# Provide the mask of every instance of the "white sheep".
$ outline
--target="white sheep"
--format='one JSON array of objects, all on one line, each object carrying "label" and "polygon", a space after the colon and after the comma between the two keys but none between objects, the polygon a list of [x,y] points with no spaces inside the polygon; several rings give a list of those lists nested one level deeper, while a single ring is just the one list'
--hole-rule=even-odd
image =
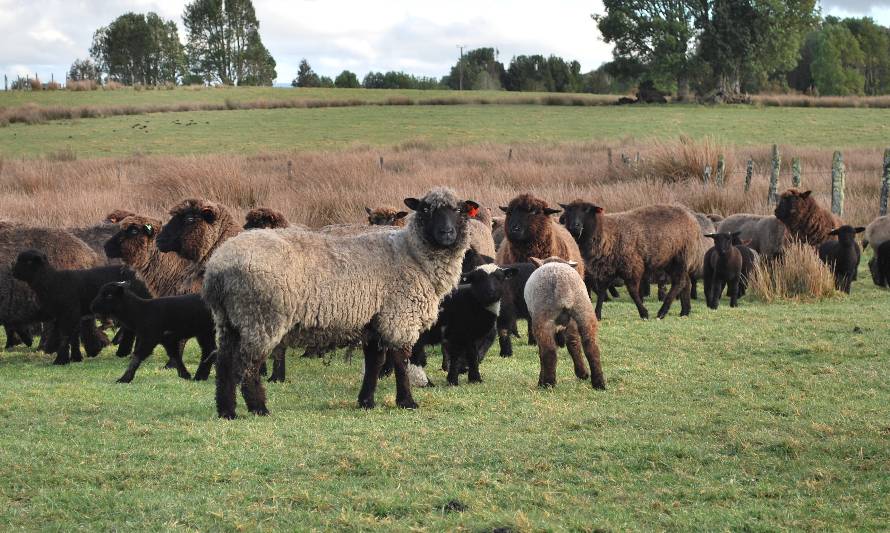
[{"label": "white sheep", "polygon": [[584,353],[590,367],[590,376],[592,387],[605,390],[605,383],[600,363],[600,355],[596,340],[598,322],[585,285],[583,280],[576,270],[576,262],[562,259],[554,256],[546,259],[530,258],[530,261],[538,267],[530,276],[525,286],[524,296],[531,318],[531,324],[538,346],[541,366],[538,385],[542,387],[551,387],[556,385],[556,363],[557,351],[556,334],[573,320],[578,328]]},{"label": "white sheep", "polygon": [[417,214],[403,229],[340,237],[295,229],[249,231],[225,241],[206,264],[203,295],[214,316],[218,339],[217,362],[217,409],[220,417],[235,418],[235,386],[240,383],[247,408],[255,414],[267,414],[265,392],[258,372],[268,353],[281,344],[317,346],[337,345],[362,340],[367,370],[359,396],[359,406],[373,408],[379,369],[388,355],[395,367],[397,389],[396,402],[400,407],[415,408],[406,371],[408,357],[420,334],[437,320],[440,299],[455,287],[459,279],[463,255],[467,248],[467,212],[479,206],[473,201],[458,201],[450,189],[434,189],[421,199],[407,198],[404,203]]}]

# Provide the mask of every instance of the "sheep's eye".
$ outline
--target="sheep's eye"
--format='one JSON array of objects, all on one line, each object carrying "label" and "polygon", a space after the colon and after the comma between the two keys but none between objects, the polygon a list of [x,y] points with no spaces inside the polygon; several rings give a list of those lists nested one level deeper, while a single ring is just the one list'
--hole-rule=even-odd
[{"label": "sheep's eye", "polygon": [[127,231],[128,234],[133,236],[138,235],[139,231],[138,228],[134,227],[130,227]]},{"label": "sheep's eye", "polygon": [[184,222],[188,224],[192,224],[196,222],[197,219],[198,218],[193,215],[189,215],[184,218]]}]

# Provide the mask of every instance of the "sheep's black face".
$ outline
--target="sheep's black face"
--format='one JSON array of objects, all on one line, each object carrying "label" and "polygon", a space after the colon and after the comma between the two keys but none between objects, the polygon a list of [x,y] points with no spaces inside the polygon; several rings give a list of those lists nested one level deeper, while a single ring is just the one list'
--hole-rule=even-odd
[{"label": "sheep's black face", "polygon": [[570,204],[559,204],[563,209],[563,213],[559,221],[564,225],[576,241],[580,241],[582,236],[592,234],[595,232],[597,225],[596,215],[603,212],[602,208],[590,203],[576,201]]},{"label": "sheep's black face", "polygon": [[733,246],[733,242],[734,238],[738,238],[738,231],[733,233],[718,233],[705,235],[714,240],[714,246],[719,255],[726,255]]},{"label": "sheep's black face", "polygon": [[12,269],[12,274],[15,278],[25,282],[31,281],[45,268],[49,265],[47,256],[43,252],[36,250],[27,250],[20,253]]},{"label": "sheep's black face", "polygon": [[479,208],[478,204],[468,200],[459,207],[447,204],[434,205],[426,201],[413,198],[407,198],[404,203],[416,213],[416,223],[420,225],[425,240],[433,246],[439,248],[449,248],[458,243],[465,231],[468,213]]},{"label": "sheep's black face", "polygon": [[847,244],[854,243],[856,234],[864,231],[865,227],[857,227],[855,228],[849,225],[843,225],[829,232],[829,235],[838,236],[838,240],[842,243]]},{"label": "sheep's black face", "polygon": [[266,216],[261,216],[263,217],[258,217],[247,220],[243,228],[244,230],[259,229],[267,229],[272,227],[274,223],[272,219]]},{"label": "sheep's black face", "polygon": [[778,219],[784,222],[792,220],[794,214],[798,211],[800,203],[807,199],[810,195],[812,191],[807,191],[799,193],[793,193],[789,191],[783,194],[779,199],[779,203],[775,209],[774,214]]},{"label": "sheep's black face", "polygon": [[121,307],[125,288],[123,284],[119,283],[109,283],[101,287],[95,299],[91,302],[90,309],[93,313],[103,316],[115,316]]},{"label": "sheep's black face", "polygon": [[488,264],[479,267],[461,276],[461,283],[469,284],[472,292],[476,300],[485,305],[489,305],[499,301],[502,297],[506,280],[516,275],[518,271],[515,267],[500,268],[492,264]]},{"label": "sheep's black face", "polygon": [[210,209],[187,209],[172,216],[169,222],[165,224],[157,238],[157,248],[163,253],[174,252],[186,259],[197,261],[201,259],[197,254],[205,232],[216,220],[216,214]]}]

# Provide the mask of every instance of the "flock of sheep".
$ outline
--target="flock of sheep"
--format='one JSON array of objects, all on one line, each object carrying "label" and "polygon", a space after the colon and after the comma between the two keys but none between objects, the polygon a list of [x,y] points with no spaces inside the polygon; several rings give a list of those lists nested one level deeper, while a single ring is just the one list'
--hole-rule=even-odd
[{"label": "flock of sheep", "polygon": [[22,343],[30,346],[39,328],[41,350],[56,354],[54,365],[82,360],[81,345],[90,358],[111,343],[103,328],[116,323],[117,356],[133,356],[120,382],[132,382],[141,363],[161,344],[181,378],[192,378],[182,361],[184,342],[196,337],[202,357],[193,379],[206,380],[215,365],[217,410],[220,417],[235,418],[238,385],[250,413],[268,414],[263,379],[268,357],[273,361],[269,381],[285,380],[285,349],[304,346],[307,354],[321,354],[337,348],[361,346],[364,353],[363,381],[358,400],[360,407],[372,408],[379,376],[395,373],[397,406],[415,408],[411,385],[432,385],[425,371],[427,346],[441,344],[447,381],[454,386],[465,371],[470,382],[482,382],[479,364],[497,338],[502,356],[512,355],[511,336],[518,336],[517,319],[529,320],[529,341],[538,345],[540,360],[539,386],[555,386],[557,349],[564,345],[573,359],[575,374],[599,389],[606,388],[596,336],[604,302],[623,284],[644,320],[649,314],[643,300],[651,283],[658,283],[662,304],[656,316],[664,318],[678,297],[682,315],[689,315],[698,280],[703,280],[707,306],[716,309],[726,288],[732,307],[744,293],[748,276],[758,261],[777,257],[794,239],[813,246],[834,271],[838,288],[849,292],[861,255],[854,234],[865,231],[864,243],[876,251],[869,266],[876,285],[890,285],[890,217],[879,217],[866,228],[847,226],[816,202],[809,192],[790,188],[781,195],[774,216],[739,214],[724,219],[675,205],[654,205],[619,213],[606,213],[602,207],[580,199],[556,208],[528,193],[513,198],[498,217],[472,200],[459,200],[450,189],[438,188],[404,202],[410,212],[387,208],[367,209],[368,223],[332,225],[316,230],[289,224],[282,214],[264,207],[251,211],[242,225],[224,205],[201,199],[187,199],[172,208],[167,222],[124,211],[114,211],[98,226],[65,230],[0,222],[0,320],[6,331],[7,349]]}]

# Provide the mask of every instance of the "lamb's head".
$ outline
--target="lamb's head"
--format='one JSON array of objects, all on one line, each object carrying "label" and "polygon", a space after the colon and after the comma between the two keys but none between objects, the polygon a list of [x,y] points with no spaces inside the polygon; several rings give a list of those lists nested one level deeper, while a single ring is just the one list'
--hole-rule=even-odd
[{"label": "lamb's head", "polygon": [[138,215],[132,215],[123,219],[119,224],[120,230],[107,241],[104,246],[106,256],[111,259],[120,258],[126,265],[143,265],[149,260],[151,250],[155,243],[155,239],[162,227],[161,222],[155,219]]},{"label": "lamb's head", "polygon": [[129,282],[111,282],[102,286],[94,299],[90,305],[90,311],[100,316],[116,316],[123,306],[124,295],[129,286]]},{"label": "lamb's head", "polygon": [[405,205],[415,212],[408,227],[413,227],[418,232],[422,239],[432,247],[439,249],[461,247],[465,246],[467,237],[467,220],[479,209],[479,205],[471,200],[459,201],[451,190],[446,188],[436,188],[428,192],[422,199],[412,198],[405,198]]},{"label": "lamb's head", "polygon": [[272,209],[263,207],[256,208],[248,212],[245,218],[245,223],[243,227],[245,230],[256,229],[278,229],[290,227],[285,216],[281,213]]},{"label": "lamb's head", "polygon": [[546,202],[529,194],[523,194],[512,199],[508,206],[499,208],[506,214],[505,223],[505,235],[510,242],[523,243],[532,241],[540,237],[550,224],[550,215],[561,212],[560,210],[549,208]]},{"label": "lamb's head", "polygon": [[214,202],[201,199],[188,199],[175,206],[170,211],[171,218],[164,226],[157,238],[157,247],[162,252],[174,252],[188,260],[200,262],[210,254],[220,239],[223,233],[230,230],[229,226],[232,222],[231,217],[225,207]]},{"label": "lamb's head", "polygon": [[559,204],[564,211],[559,221],[566,227],[576,241],[580,241],[581,236],[594,234],[598,225],[598,215],[602,215],[604,211],[602,208],[591,203],[579,199],[567,204]]},{"label": "lamb's head", "polygon": [[396,208],[388,206],[381,206],[373,209],[365,207],[368,217],[368,221],[370,225],[377,225],[403,227],[405,224],[405,218],[409,213],[405,211],[398,211]]},{"label": "lamb's head", "polygon": [[576,267],[578,263],[576,261],[566,260],[563,258],[556,256],[551,256],[544,259],[534,257],[530,257],[529,260],[536,268],[538,268],[546,264],[555,263],[561,264],[565,264],[572,268]]},{"label": "lamb's head", "polygon": [[117,224],[127,217],[136,214],[126,210],[120,209],[116,209],[107,214],[104,221],[106,223]]},{"label": "lamb's head", "polygon": [[51,268],[46,254],[44,252],[34,249],[30,249],[24,251],[19,254],[12,268],[12,274],[14,278],[29,283],[40,275],[46,269]]},{"label": "lamb's head", "polygon": [[812,191],[801,191],[795,188],[790,188],[784,192],[780,196],[778,204],[774,212],[775,216],[786,225],[810,213],[815,202],[815,199],[811,197]]},{"label": "lamb's head", "polygon": [[848,225],[843,225],[837,228],[836,228],[829,232],[829,235],[837,236],[840,243],[849,244],[855,242],[855,234],[865,231],[865,227],[855,227]]},{"label": "lamb's head", "polygon": [[717,233],[705,234],[705,236],[714,240],[714,247],[719,255],[725,255],[734,245],[734,241],[739,239],[740,232],[731,232],[733,233],[724,232],[722,233]]},{"label": "lamb's head", "polygon": [[471,292],[476,300],[485,305],[488,305],[500,301],[504,291],[504,287],[506,280],[513,277],[518,273],[518,269],[514,267],[509,267],[501,268],[494,264],[486,264],[477,267],[469,272],[462,274],[460,281],[461,284],[469,284]]}]

